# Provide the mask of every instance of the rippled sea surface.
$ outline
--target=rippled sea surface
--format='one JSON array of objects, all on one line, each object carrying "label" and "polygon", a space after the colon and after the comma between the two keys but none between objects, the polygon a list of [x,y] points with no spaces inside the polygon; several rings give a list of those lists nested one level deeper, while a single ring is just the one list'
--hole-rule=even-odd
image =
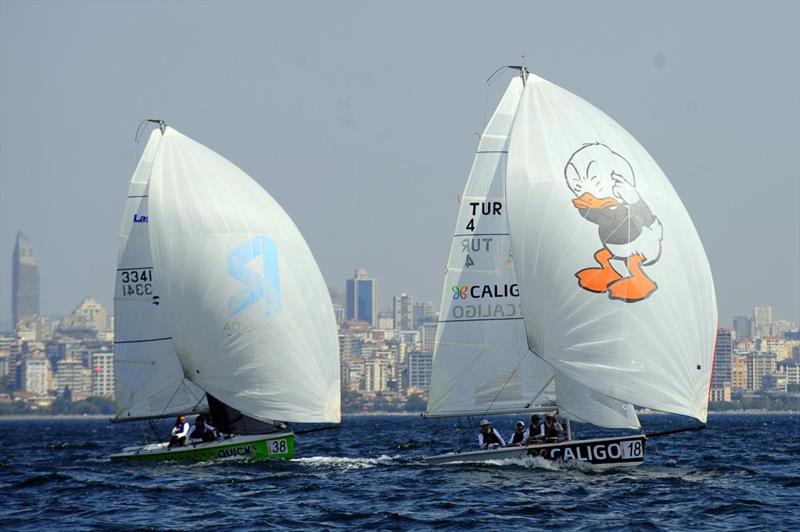
[{"label": "rippled sea surface", "polygon": [[[556,465],[535,459],[474,465],[428,466],[419,457],[472,446],[476,435],[468,419],[423,420],[416,416],[345,416],[343,428],[299,436],[295,460],[256,463],[142,464],[109,462],[107,455],[141,440],[140,428],[131,424],[115,425],[101,419],[0,419],[0,528],[14,530],[142,528],[165,529],[263,528],[416,529],[443,528],[616,530],[622,527],[645,529],[731,529],[800,530],[800,414],[730,415],[712,413],[708,429],[648,440],[646,463],[638,468],[598,471],[582,465]],[[642,423],[650,433],[691,423],[671,416],[642,415]],[[497,417],[494,424],[504,434],[511,432],[514,418]],[[609,434],[578,424],[577,437]]]}]

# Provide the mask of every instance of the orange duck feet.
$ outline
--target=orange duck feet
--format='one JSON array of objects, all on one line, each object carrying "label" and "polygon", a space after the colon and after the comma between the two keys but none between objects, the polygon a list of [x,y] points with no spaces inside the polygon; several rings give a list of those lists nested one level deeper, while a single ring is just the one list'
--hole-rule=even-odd
[{"label": "orange duck feet", "polygon": [[623,277],[610,265],[609,261],[612,256],[611,252],[607,248],[603,248],[594,254],[595,259],[602,268],[587,268],[579,271],[575,274],[579,281],[579,285],[583,288],[589,291],[599,293],[605,292],[611,284],[619,281]]},{"label": "orange duck feet", "polygon": [[657,289],[657,284],[644,274],[640,266],[644,259],[641,255],[635,255],[627,259],[626,263],[632,275],[614,283],[608,287],[609,298],[630,302],[636,302],[645,299]]}]

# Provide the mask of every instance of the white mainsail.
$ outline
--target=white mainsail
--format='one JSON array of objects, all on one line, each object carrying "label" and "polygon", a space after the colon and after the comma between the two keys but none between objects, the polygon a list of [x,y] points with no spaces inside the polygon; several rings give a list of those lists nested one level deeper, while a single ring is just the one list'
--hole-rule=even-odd
[{"label": "white mainsail", "polygon": [[148,187],[151,169],[161,137],[161,132],[156,130],[151,135],[131,179],[122,222],[115,287],[114,310],[115,345],[114,352],[116,415],[117,420],[154,417],[206,410],[205,393],[185,378],[166,324],[159,289],[159,271],[153,267],[150,246],[150,228],[148,208]]},{"label": "white mainsail", "polygon": [[427,412],[433,416],[518,411],[538,405],[556,403],[565,417],[606,427],[639,428],[639,423],[633,407],[578,385],[529,351],[519,299],[520,288],[516,281],[511,253],[506,212],[505,176],[507,141],[524,86],[521,77],[515,77],[510,83],[482,135],[460,205],[445,278],[436,340]]},{"label": "white mainsail", "polygon": [[433,415],[520,410],[530,403],[543,404],[553,399],[553,374],[549,365],[528,351],[519,303],[519,289],[515,279],[511,258],[506,217],[503,173],[508,136],[523,87],[518,77],[510,84],[482,135],[460,205],[445,277],[434,355],[427,411]]},{"label": "white mainsail", "polygon": [[191,380],[221,402],[257,419],[302,422],[338,422],[340,418],[340,396],[338,342],[334,315],[326,284],[307,244],[290,218],[267,192],[239,168],[211,150],[171,128],[166,128],[154,161],[150,189],[153,259],[162,276],[162,290],[170,329],[182,366]]},{"label": "white mainsail", "polygon": [[531,349],[576,383],[614,399],[654,409],[690,416],[705,422],[717,319],[715,295],[709,264],[697,233],[686,210],[662,171],[639,143],[611,118],[580,98],[543,79],[529,75],[510,138],[507,178],[509,221],[515,268],[520,285],[527,337]]}]

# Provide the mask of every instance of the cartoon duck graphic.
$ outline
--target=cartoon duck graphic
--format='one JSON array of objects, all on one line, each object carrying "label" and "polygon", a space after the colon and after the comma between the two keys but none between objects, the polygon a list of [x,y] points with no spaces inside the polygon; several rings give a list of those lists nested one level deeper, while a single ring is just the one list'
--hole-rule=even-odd
[{"label": "cartoon duck graphic", "polygon": [[[633,168],[626,159],[602,143],[589,143],[584,145],[572,154],[564,169],[566,183],[575,196],[572,200],[573,205],[586,220],[597,225],[602,247],[594,253],[594,258],[599,266],[582,269],[575,274],[581,287],[591,292],[600,293],[608,292],[609,298],[629,302],[637,302],[649,297],[659,286],[643,272],[643,267],[657,262],[661,254],[662,224],[637,192]],[[630,275],[624,276],[611,264],[611,260],[623,261]]]}]

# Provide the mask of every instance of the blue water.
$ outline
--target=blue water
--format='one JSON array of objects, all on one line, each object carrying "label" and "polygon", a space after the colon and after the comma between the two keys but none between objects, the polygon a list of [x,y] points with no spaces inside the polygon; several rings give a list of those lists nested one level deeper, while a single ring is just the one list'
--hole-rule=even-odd
[{"label": "blue water", "polygon": [[[637,468],[603,471],[577,466],[559,466],[537,459],[476,465],[429,466],[418,461],[420,456],[444,452],[475,441],[472,428],[460,429],[458,420],[423,420],[414,416],[345,417],[343,429],[298,436],[297,458],[287,462],[172,464],[132,464],[109,462],[107,455],[139,440],[136,427],[96,419],[0,420],[0,528],[9,530],[142,528],[167,529],[242,528],[246,529],[283,528],[393,529],[474,528],[516,530],[523,528],[614,530],[624,527],[643,529],[729,529],[800,530],[800,418],[799,414],[712,415],[707,430],[649,440],[645,464]],[[641,417],[649,433],[687,423],[671,416],[650,415]],[[514,418],[495,418],[495,424],[504,434],[511,432]],[[599,434],[588,426],[578,426],[579,437]]]}]

